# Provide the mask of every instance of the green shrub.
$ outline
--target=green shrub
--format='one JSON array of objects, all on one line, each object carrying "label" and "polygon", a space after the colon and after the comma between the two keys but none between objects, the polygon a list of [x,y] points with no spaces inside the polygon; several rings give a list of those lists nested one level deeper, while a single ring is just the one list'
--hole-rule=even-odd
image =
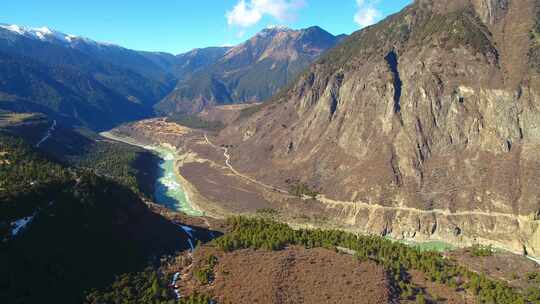
[{"label": "green shrub", "polygon": [[419,304],[424,304],[426,303],[425,296],[421,293],[420,293],[416,295],[416,303]]},{"label": "green shrub", "polygon": [[194,295],[192,295],[186,298],[183,298],[178,301],[178,304],[208,304],[212,302],[212,298],[206,295],[202,295],[196,294]]},{"label": "green shrub", "polygon": [[271,218],[276,216],[280,213],[275,209],[269,208],[263,208],[261,209],[257,209],[256,214],[260,215],[264,217],[269,217]]},{"label": "green shrub", "polygon": [[164,277],[159,275],[155,270],[148,268],[147,270],[137,273],[125,274],[118,277],[108,290],[102,291],[94,291],[87,296],[85,303],[92,304],[96,304],[107,303],[114,304],[133,303],[137,304],[150,303],[164,303],[171,298],[167,289],[167,281]]},{"label": "green shrub", "polygon": [[532,283],[540,284],[540,273],[536,272],[530,272],[526,274],[526,276],[527,280]]},{"label": "green shrub", "polygon": [[214,277],[214,267],[217,265],[218,261],[217,257],[210,255],[206,260],[204,265],[200,268],[196,269],[194,272],[195,277],[201,284],[206,285],[212,282],[212,281]]},{"label": "green shrub", "polygon": [[487,246],[479,245],[474,245],[473,247],[472,245],[471,252],[472,256],[477,257],[485,257],[492,256],[494,253],[494,251],[491,245]]},{"label": "green shrub", "polygon": [[319,195],[318,191],[311,188],[305,183],[298,181],[291,181],[289,185],[289,193],[296,196],[301,197],[307,196],[312,198],[313,199],[317,199],[315,198]]}]

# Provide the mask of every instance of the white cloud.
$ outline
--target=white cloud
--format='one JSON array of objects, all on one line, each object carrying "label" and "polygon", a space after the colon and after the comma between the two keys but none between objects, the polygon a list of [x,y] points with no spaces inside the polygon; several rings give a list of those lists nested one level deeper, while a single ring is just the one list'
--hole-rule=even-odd
[{"label": "white cloud", "polygon": [[245,28],[255,25],[266,15],[270,16],[280,21],[292,21],[296,16],[296,11],[305,5],[305,0],[239,0],[232,10],[226,12],[227,23],[232,26],[237,26]]},{"label": "white cloud", "polygon": [[362,28],[369,26],[377,22],[381,18],[382,14],[375,6],[379,0],[356,0],[357,6],[357,11],[354,17],[354,21]]}]

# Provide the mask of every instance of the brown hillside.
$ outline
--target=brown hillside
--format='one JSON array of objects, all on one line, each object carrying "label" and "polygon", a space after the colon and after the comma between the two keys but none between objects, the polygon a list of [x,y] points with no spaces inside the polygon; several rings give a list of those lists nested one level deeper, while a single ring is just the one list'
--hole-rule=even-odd
[{"label": "brown hillside", "polygon": [[421,0],[376,25],[357,32],[314,64],[299,81],[257,112],[221,132],[217,143],[230,146],[231,163],[237,171],[277,187],[286,188],[285,180],[298,179],[323,192],[318,198],[330,208],[342,208],[335,222],[350,223],[355,230],[389,235],[396,238],[434,238],[456,243],[490,243],[506,248],[540,256],[539,190],[540,176],[540,100],[538,24],[539,1],[474,0],[468,1]]}]

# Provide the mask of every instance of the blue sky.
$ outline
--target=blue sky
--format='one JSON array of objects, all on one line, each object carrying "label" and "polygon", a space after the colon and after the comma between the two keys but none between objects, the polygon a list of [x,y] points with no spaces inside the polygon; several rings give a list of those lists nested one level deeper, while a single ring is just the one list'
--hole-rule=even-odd
[{"label": "blue sky", "polygon": [[334,34],[351,33],[400,10],[413,0],[197,0],[93,0],[89,1],[69,0],[3,0],[0,16],[0,23],[16,24],[37,27],[47,26],[65,33],[88,37],[95,40],[109,42],[137,50],[162,51],[176,54],[195,48],[238,44],[269,25],[286,25],[293,28],[301,28],[317,25]]}]

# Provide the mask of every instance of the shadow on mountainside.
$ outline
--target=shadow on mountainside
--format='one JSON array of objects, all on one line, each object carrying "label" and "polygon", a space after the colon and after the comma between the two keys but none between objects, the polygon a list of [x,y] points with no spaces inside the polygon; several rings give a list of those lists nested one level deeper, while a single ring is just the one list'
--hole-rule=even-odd
[{"label": "shadow on mountainside", "polygon": [[[56,193],[28,193],[8,197],[7,201],[1,203],[0,208],[4,214],[17,214],[16,210],[12,210],[36,200],[47,202],[35,208],[35,217],[25,230],[9,240],[0,244],[0,264],[3,274],[0,280],[0,303],[35,303],[39,302],[70,303],[81,302],[86,292],[104,287],[112,283],[116,276],[124,273],[140,271],[150,265],[158,265],[161,256],[190,249],[189,237],[179,225],[151,211],[143,201],[131,189],[110,180],[102,178],[90,173],[84,173],[76,179],[68,181]],[[209,240],[213,232],[197,229],[201,241]]]}]

